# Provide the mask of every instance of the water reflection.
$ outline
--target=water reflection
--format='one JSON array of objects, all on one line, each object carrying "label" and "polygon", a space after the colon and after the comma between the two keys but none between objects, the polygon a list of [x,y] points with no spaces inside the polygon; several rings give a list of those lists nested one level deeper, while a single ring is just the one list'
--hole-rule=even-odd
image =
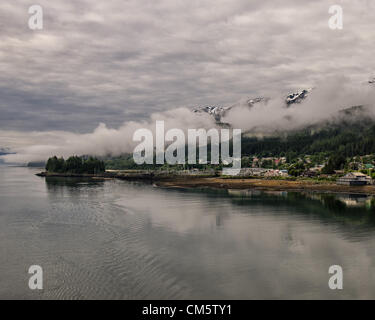
[{"label": "water reflection", "polygon": [[[25,266],[38,263],[44,266],[46,287],[39,297],[45,299],[54,298],[179,299],[318,298],[375,298],[375,240],[373,199],[365,196],[283,192],[263,192],[251,190],[175,189],[154,188],[150,185],[115,180],[103,181],[36,177],[20,168],[8,171],[0,171],[2,182],[0,186],[0,270],[1,278],[0,297],[36,298],[35,294],[24,287],[28,280],[18,276],[25,273]],[[328,289],[328,266],[338,264],[343,267],[345,278],[343,292],[334,292]]]},{"label": "water reflection", "polygon": [[58,190],[64,189],[69,190],[75,190],[75,188],[78,192],[79,190],[82,186],[87,186],[95,188],[96,186],[103,185],[104,180],[99,180],[101,179],[96,180],[88,178],[77,178],[71,177],[67,178],[57,177],[46,177],[45,180],[46,185],[48,189],[51,193],[53,193]]},{"label": "water reflection", "polygon": [[303,192],[269,191],[239,190],[228,190],[228,196],[232,198],[232,202],[238,205],[249,206],[255,205],[258,202],[268,205],[289,208],[291,214],[301,209],[305,213],[314,213],[319,217],[325,220],[340,221],[351,224],[375,227],[375,197],[371,195],[355,194],[335,194],[325,193]]}]

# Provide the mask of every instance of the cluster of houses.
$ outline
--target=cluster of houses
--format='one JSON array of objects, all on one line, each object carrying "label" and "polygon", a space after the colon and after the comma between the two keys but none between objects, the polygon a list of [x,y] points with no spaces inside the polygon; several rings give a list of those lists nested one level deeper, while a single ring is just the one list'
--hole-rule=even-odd
[{"label": "cluster of houses", "polygon": [[239,175],[244,177],[248,176],[257,177],[284,177],[288,176],[288,171],[286,170],[271,169],[259,168],[255,168],[251,167],[253,168],[241,168]]},{"label": "cluster of houses", "polygon": [[277,165],[286,163],[286,157],[275,158],[273,157],[266,157],[260,158],[254,157],[252,160],[252,166],[253,168],[260,167],[263,162],[268,161],[274,163],[277,167]]},{"label": "cluster of houses", "polygon": [[[255,157],[253,159],[251,168],[242,168],[240,174],[241,176],[270,177],[284,177],[288,176],[288,170],[283,170],[259,168],[266,161],[272,162],[273,164],[278,165],[286,163],[286,157],[278,158],[269,157],[267,158],[259,158]],[[354,186],[359,185],[375,184],[375,178],[374,180],[369,176],[361,172],[352,172],[345,174],[345,170],[335,170],[335,175],[343,175],[337,179],[337,184]],[[369,159],[370,155],[366,156],[363,156],[349,163],[349,169],[354,170],[369,170],[367,171],[375,170],[375,166],[371,163],[366,163]],[[320,173],[325,165],[321,164],[307,169],[299,175],[303,177],[329,177],[330,175]],[[303,160],[307,163],[311,163],[310,157],[306,156]]]},{"label": "cluster of houses", "polygon": [[[288,177],[288,171],[286,170],[271,169],[259,168],[242,168],[239,175],[243,177]],[[356,186],[363,185],[367,185],[375,183],[371,177],[363,173],[359,172],[350,172],[337,179],[337,184],[344,185]],[[312,168],[304,172],[302,175],[306,177],[316,176],[319,172],[321,168],[317,167],[316,168]],[[339,174],[344,172],[336,172]]]},{"label": "cluster of houses", "polygon": [[317,166],[310,168],[304,171],[302,174],[303,177],[314,177],[320,175],[321,171],[324,166],[325,165],[317,165]]}]

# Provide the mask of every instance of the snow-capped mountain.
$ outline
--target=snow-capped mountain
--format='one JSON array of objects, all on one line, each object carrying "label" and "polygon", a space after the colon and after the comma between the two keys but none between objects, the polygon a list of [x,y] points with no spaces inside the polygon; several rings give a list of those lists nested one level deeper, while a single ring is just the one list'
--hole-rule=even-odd
[{"label": "snow-capped mountain", "polygon": [[213,116],[217,122],[220,122],[222,117],[225,115],[226,111],[228,111],[231,107],[212,106],[200,106],[202,107],[197,107],[193,109],[193,112],[196,113],[207,113]]},{"label": "snow-capped mountain", "polygon": [[234,108],[237,108],[245,105],[246,106],[250,108],[259,103],[267,103],[269,99],[270,98],[259,97],[255,97],[257,98],[248,99],[244,102],[239,102],[233,105],[225,107],[223,106],[199,106],[194,108],[193,111],[195,113],[207,113],[213,116],[216,122],[221,123],[221,120],[227,113],[228,112]]},{"label": "snow-capped mountain", "polygon": [[[242,100],[232,105],[228,106],[211,106],[195,107],[192,112],[199,113],[207,113],[213,116],[218,125],[231,125],[224,122],[223,118],[229,114],[233,109],[247,107],[252,108],[256,105],[260,107],[266,106],[271,99],[267,97],[256,97]],[[288,108],[294,105],[298,108],[298,105],[307,99],[315,88],[309,88],[307,89],[303,89],[299,91],[290,93],[283,97],[282,100],[284,103],[283,107]],[[353,114],[354,111],[356,114],[365,112],[363,106],[343,106],[343,110],[345,114]],[[365,82],[372,86],[375,85],[375,76]]]},{"label": "snow-capped mountain", "polygon": [[[263,104],[267,104],[270,98],[266,97],[255,97],[238,102],[230,106],[211,106],[213,105],[205,106],[200,106],[193,108],[193,113],[207,113],[213,116],[217,123],[221,123],[222,118],[232,109],[245,106],[251,108],[255,105],[263,103]],[[305,89],[295,93],[291,93],[286,96],[285,101],[285,106],[287,107],[292,104],[299,103],[305,99],[311,91],[313,89]]]},{"label": "snow-capped mountain", "polygon": [[299,103],[305,99],[312,90],[313,89],[304,89],[304,90],[294,93],[289,94],[286,98],[285,101],[287,105],[293,104],[295,103]]}]

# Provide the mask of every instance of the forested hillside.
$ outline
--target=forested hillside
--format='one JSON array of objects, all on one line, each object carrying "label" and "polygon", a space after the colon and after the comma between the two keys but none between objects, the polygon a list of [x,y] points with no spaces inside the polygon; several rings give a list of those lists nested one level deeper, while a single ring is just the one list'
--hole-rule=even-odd
[{"label": "forested hillside", "polygon": [[339,153],[346,157],[375,153],[375,123],[365,123],[346,123],[334,126],[330,126],[320,129],[313,128],[305,129],[301,131],[288,134],[262,138],[249,138],[243,137],[242,142],[242,155],[275,156],[284,156],[289,153],[293,153],[297,155],[311,155],[323,152],[326,153]]}]

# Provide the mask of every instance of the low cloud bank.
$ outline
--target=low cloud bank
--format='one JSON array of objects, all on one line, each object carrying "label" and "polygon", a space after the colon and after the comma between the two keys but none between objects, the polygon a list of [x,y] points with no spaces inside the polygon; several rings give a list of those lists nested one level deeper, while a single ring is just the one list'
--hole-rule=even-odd
[{"label": "low cloud bank", "polygon": [[349,80],[344,77],[326,79],[323,83],[317,84],[301,103],[292,104],[288,107],[285,106],[285,97],[280,96],[261,103],[256,104],[251,108],[243,105],[233,109],[225,117],[223,121],[229,123],[236,128],[240,128],[244,131],[249,131],[262,134],[271,133],[277,131],[283,132],[291,130],[296,130],[311,125],[315,125],[327,121],[341,120],[339,111],[355,106],[365,106],[367,115],[374,118],[375,114],[374,101],[375,103],[375,86],[367,82],[360,85],[353,85]]},{"label": "low cloud bank", "polygon": [[[111,155],[115,156],[125,153],[131,153],[137,143],[132,142],[133,133],[140,128],[146,128],[155,132],[155,121],[164,119],[166,131],[173,128],[178,128],[183,130],[204,128],[209,129],[219,127],[211,115],[204,113],[193,113],[189,108],[177,108],[165,112],[152,114],[147,121],[136,122],[132,121],[124,122],[122,126],[116,129],[109,128],[102,122],[92,133],[78,134],[62,131],[21,133],[21,132],[0,132],[0,145],[6,146],[10,144],[11,150],[14,154],[5,155],[0,158],[9,163],[24,163],[45,160],[52,155],[67,157],[71,155],[93,155],[100,156]],[[244,132],[252,132],[256,134],[269,134],[276,131],[283,132],[290,130],[295,130],[310,125],[318,124],[325,121],[338,119],[338,115],[340,110],[354,106],[365,105],[369,117],[375,118],[375,89],[374,84],[366,83],[354,86],[345,77],[328,79],[317,85],[310,93],[307,98],[300,103],[296,103],[286,107],[285,98],[277,95],[266,102],[257,103],[252,108],[242,103],[233,108],[222,118],[222,122],[229,123],[233,128],[240,129]]]},{"label": "low cloud bank", "polygon": [[62,131],[56,132],[36,132],[29,134],[16,134],[18,140],[23,140],[30,145],[15,147],[10,150],[16,154],[9,154],[1,157],[5,162],[12,163],[25,163],[33,161],[40,161],[45,160],[53,155],[67,157],[71,155],[91,155],[100,156],[111,155],[116,156],[125,153],[132,153],[135,146],[140,142],[133,142],[132,139],[134,133],[137,129],[144,128],[148,129],[155,133],[155,121],[164,119],[166,131],[173,128],[178,128],[185,131],[190,128],[212,128],[216,126],[214,119],[209,114],[193,114],[189,108],[179,108],[165,112],[152,114],[149,121],[136,122],[132,121],[126,122],[117,129],[108,128],[103,122],[91,133],[83,134],[76,134]]}]

